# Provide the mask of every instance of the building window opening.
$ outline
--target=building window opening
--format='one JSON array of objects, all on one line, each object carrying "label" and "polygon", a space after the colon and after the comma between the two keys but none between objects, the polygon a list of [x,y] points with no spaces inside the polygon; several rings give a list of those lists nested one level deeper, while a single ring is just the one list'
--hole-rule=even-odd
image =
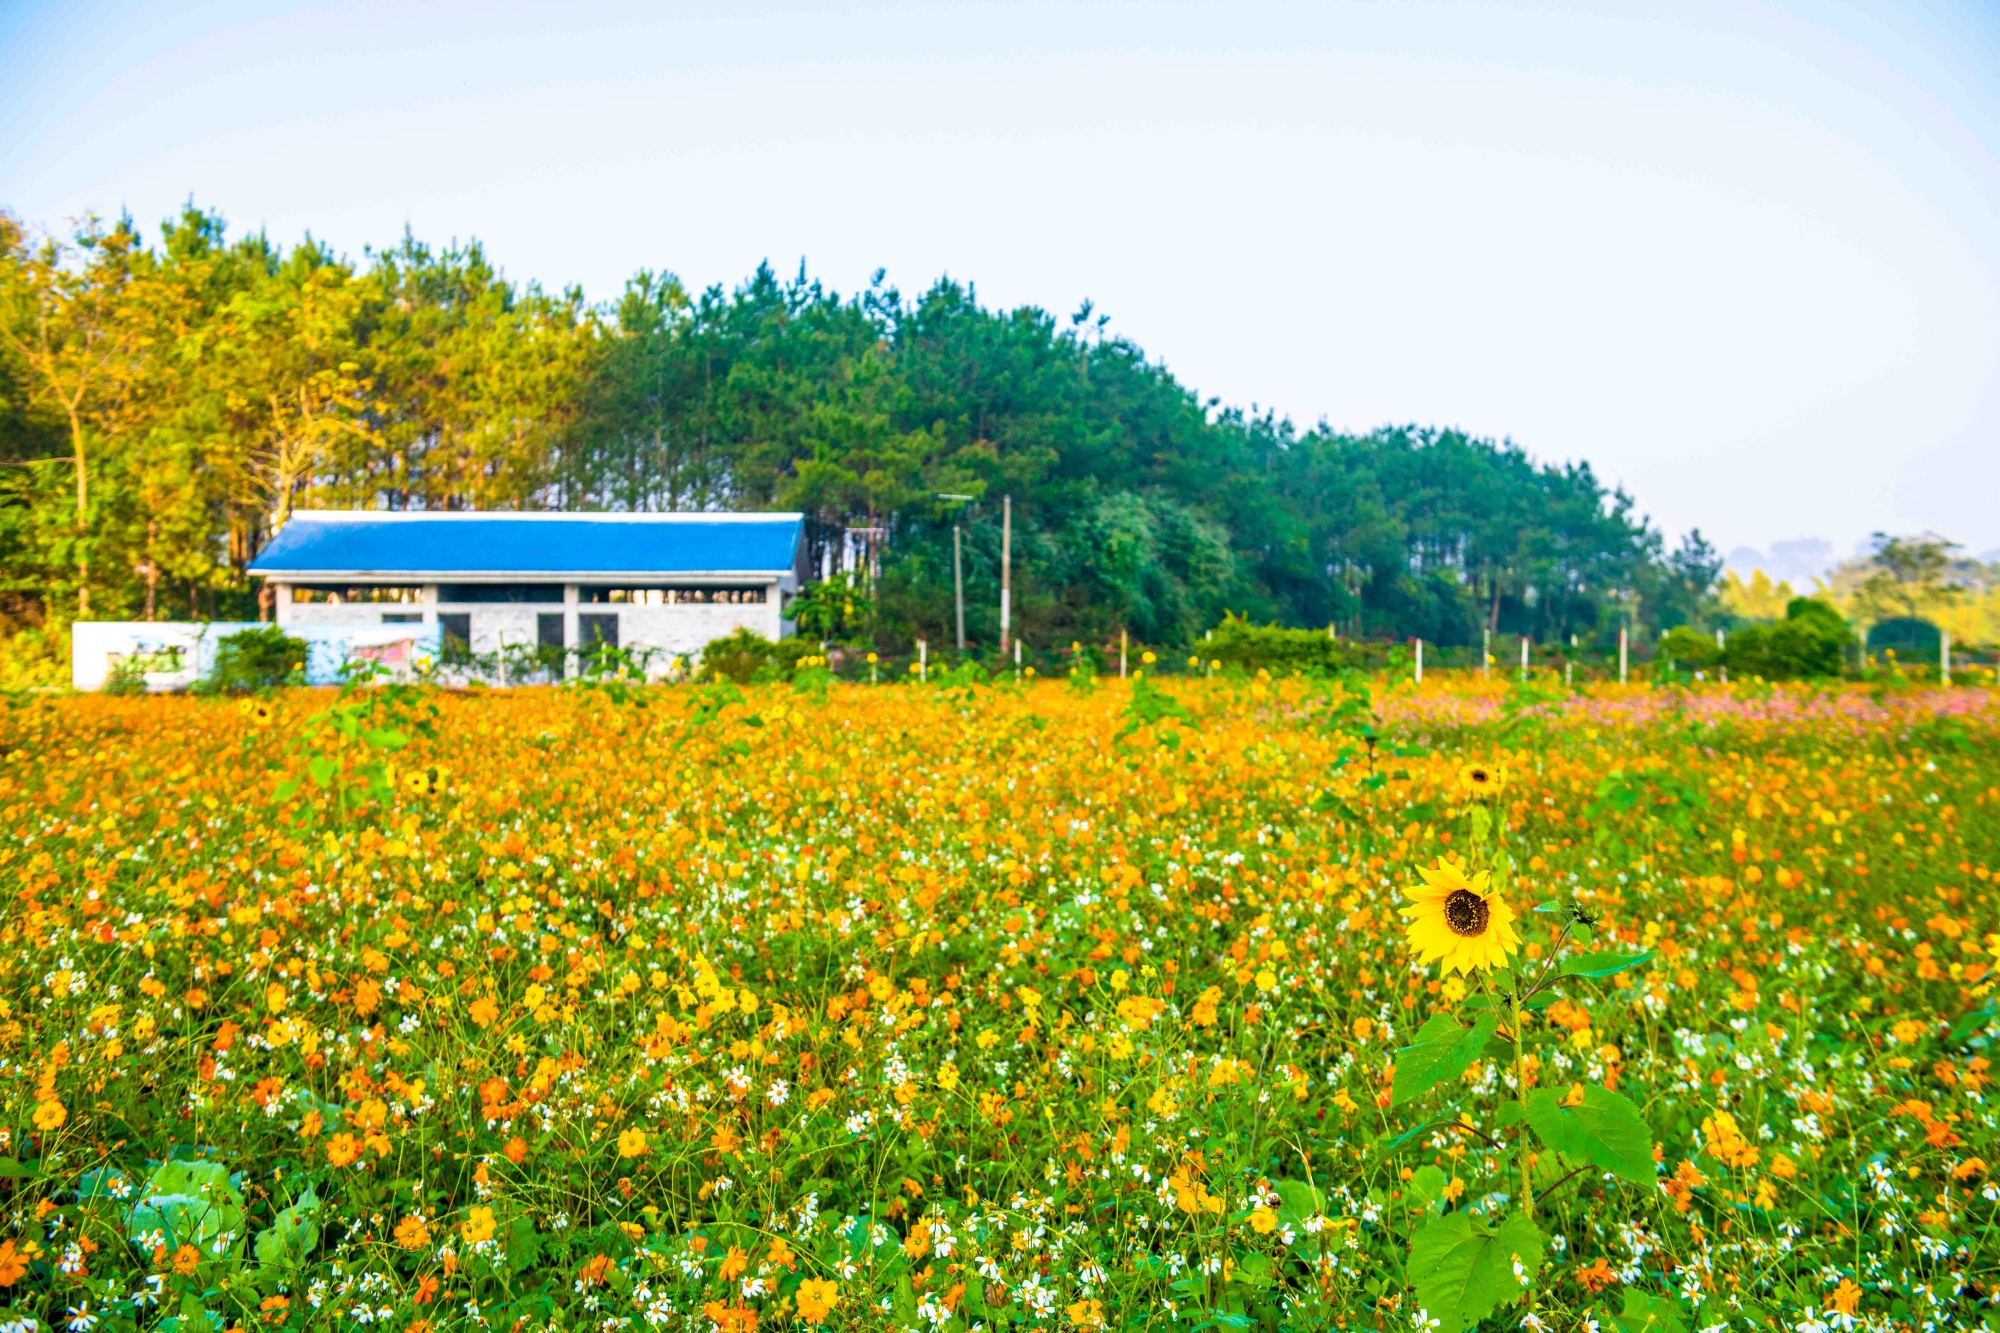
[{"label": "building window opening", "polygon": [[290,586],[291,603],[336,606],[350,604],[387,603],[414,604],[422,602],[422,587],[405,585],[299,585]]},{"label": "building window opening", "polygon": [[767,600],[767,586],[664,585],[640,587],[586,585],[579,590],[580,599],[586,603],[634,605],[650,607],[691,604],[764,604]]}]

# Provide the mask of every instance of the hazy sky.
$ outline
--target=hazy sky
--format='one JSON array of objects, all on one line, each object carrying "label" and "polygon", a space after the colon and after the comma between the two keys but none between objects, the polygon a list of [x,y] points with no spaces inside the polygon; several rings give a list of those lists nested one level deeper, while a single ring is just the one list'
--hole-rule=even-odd
[{"label": "hazy sky", "polygon": [[1844,553],[1873,529],[1937,529],[1980,551],[2000,547],[2000,3],[1512,3],[759,4],[115,3],[0,3],[0,203],[36,225],[127,209],[149,228],[189,198],[289,243],[309,231],[353,256],[410,228],[430,242],[478,236],[509,276],[610,298],[637,267],[671,268],[692,286],[737,282],[763,258],[852,291],[878,266],[908,293],[949,272],[993,303],[1072,311],[1086,298],[1201,393],[1349,428],[1426,421],[1514,439],[1541,458],[1586,458],[1670,532],[1699,524],[1722,548],[1818,535]]}]

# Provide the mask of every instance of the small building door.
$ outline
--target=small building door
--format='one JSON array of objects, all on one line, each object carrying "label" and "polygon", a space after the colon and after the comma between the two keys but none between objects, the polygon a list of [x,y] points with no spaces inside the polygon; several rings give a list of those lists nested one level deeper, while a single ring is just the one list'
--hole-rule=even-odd
[{"label": "small building door", "polygon": [[471,617],[469,613],[442,613],[438,617],[444,652],[458,654],[469,652],[471,637]]}]

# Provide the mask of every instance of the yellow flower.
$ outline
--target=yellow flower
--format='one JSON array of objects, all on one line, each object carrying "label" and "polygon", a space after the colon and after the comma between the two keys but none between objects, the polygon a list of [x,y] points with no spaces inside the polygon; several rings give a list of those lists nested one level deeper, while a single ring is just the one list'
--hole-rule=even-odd
[{"label": "yellow flower", "polygon": [[647,1147],[647,1137],[641,1129],[632,1128],[623,1131],[618,1135],[617,1146],[620,1156],[624,1158],[634,1158],[644,1154]]},{"label": "yellow flower", "polygon": [[1260,1235],[1268,1235],[1276,1229],[1277,1219],[1275,1212],[1267,1207],[1257,1207],[1250,1215],[1249,1220],[1253,1230]]},{"label": "yellow flower", "polygon": [[33,1124],[36,1129],[43,1132],[50,1132],[62,1126],[67,1121],[67,1112],[61,1103],[52,1097],[39,1102],[33,1115]]},{"label": "yellow flower", "polygon": [[801,1284],[796,1295],[797,1310],[801,1319],[812,1326],[821,1324],[840,1302],[836,1284],[828,1279],[808,1279]]},{"label": "yellow flower", "polygon": [[1475,763],[1462,766],[1458,775],[1458,783],[1462,791],[1474,799],[1487,800],[1495,798],[1503,792],[1506,784],[1506,774],[1503,768],[1484,764]]},{"label": "yellow flower", "polygon": [[394,1238],[401,1247],[407,1250],[416,1250],[421,1248],[427,1243],[429,1236],[428,1228],[420,1217],[412,1215],[401,1220],[394,1229]]},{"label": "yellow flower", "polygon": [[470,1209],[465,1220],[461,1225],[461,1235],[468,1244],[478,1244],[492,1238],[496,1229],[495,1217],[490,1207],[476,1206]]},{"label": "yellow flower", "polygon": [[1413,905],[1404,909],[1407,942],[1423,963],[1442,962],[1445,973],[1487,970],[1503,965],[1520,944],[1513,910],[1491,889],[1489,873],[1483,872],[1468,878],[1459,862],[1441,858],[1433,868],[1419,868],[1422,884],[1406,891]]}]

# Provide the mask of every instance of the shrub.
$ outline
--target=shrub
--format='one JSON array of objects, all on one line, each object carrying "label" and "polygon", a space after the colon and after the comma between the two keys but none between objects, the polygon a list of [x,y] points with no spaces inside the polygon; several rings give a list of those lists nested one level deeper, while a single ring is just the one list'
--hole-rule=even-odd
[{"label": "shrub", "polygon": [[1932,622],[1916,617],[1895,617],[1878,622],[1870,628],[1866,639],[1869,651],[1878,653],[1892,651],[1900,658],[1919,663],[1937,661],[1941,646],[1941,631]]},{"label": "shrub", "polygon": [[705,674],[742,683],[788,677],[793,673],[800,659],[818,652],[817,642],[808,639],[794,638],[773,642],[745,627],[713,640],[701,652],[701,666]]},{"label": "shrub", "polygon": [[46,628],[30,628],[0,637],[0,690],[14,690],[67,685],[69,681],[68,634]]},{"label": "shrub", "polygon": [[1381,646],[1337,640],[1323,630],[1258,626],[1232,615],[1215,628],[1210,638],[1195,646],[1201,657],[1252,670],[1263,668],[1277,675],[1298,672],[1332,674],[1348,668],[1377,664],[1387,653]]},{"label": "shrub", "polygon": [[1714,667],[1722,660],[1723,652],[1711,637],[1686,626],[1678,626],[1668,631],[1660,644],[1658,656],[1683,670],[1702,670]]},{"label": "shrub", "polygon": [[1732,672],[1772,680],[1838,676],[1844,668],[1845,649],[1851,638],[1845,621],[1831,606],[1815,599],[1798,598],[1789,605],[1786,619],[1769,625],[1751,625],[1733,632],[1727,639],[1724,660]]},{"label": "shrub", "polygon": [[278,626],[262,626],[229,635],[220,640],[214,667],[202,686],[207,692],[240,693],[300,682],[304,677],[308,649],[304,641],[287,635]]}]

